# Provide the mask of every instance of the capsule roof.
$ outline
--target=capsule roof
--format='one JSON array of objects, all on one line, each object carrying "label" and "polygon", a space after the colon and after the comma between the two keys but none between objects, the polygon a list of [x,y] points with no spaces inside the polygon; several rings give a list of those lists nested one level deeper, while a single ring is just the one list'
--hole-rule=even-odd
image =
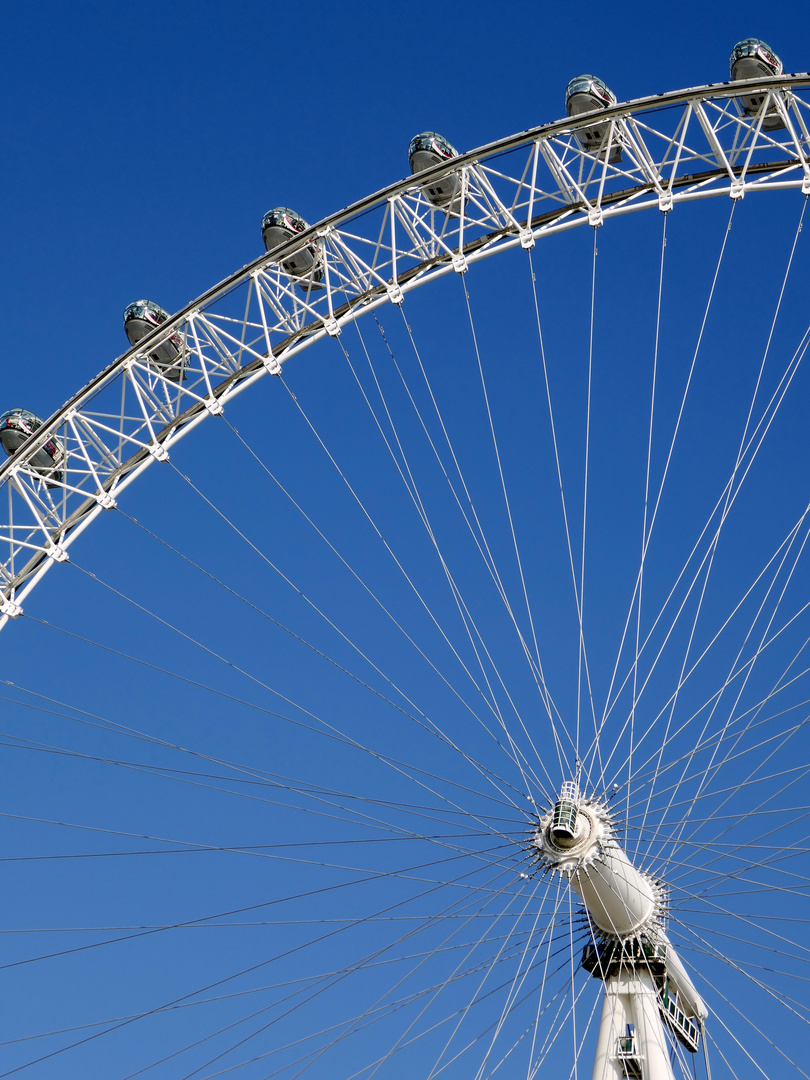
[{"label": "capsule roof", "polygon": [[426,131],[417,135],[411,140],[408,150],[409,163],[416,152],[425,151],[430,151],[447,160],[459,155],[456,150],[441,134],[430,131]]},{"label": "capsule roof", "polygon": [[595,101],[598,107],[606,108],[617,103],[617,97],[607,86],[604,81],[593,75],[585,73],[572,79],[567,86],[565,94],[565,105],[567,110],[569,101],[575,94],[585,94]]},{"label": "capsule roof", "polygon": [[729,67],[730,73],[733,77],[735,64],[739,61],[745,59],[754,59],[759,61],[769,69],[775,77],[783,73],[783,65],[781,60],[765,42],[757,38],[747,38],[737,43],[732,50],[729,60]]},{"label": "capsule roof", "polygon": [[25,409],[19,408],[12,408],[0,414],[0,427],[9,426],[9,420],[15,420],[22,421],[30,426],[32,433],[37,430],[43,425],[44,421],[33,413]]},{"label": "capsule roof", "polygon": [[303,217],[293,210],[287,207],[280,206],[270,210],[263,216],[261,226],[263,230],[273,227],[287,228],[293,232],[301,233],[309,228],[309,224]]},{"label": "capsule roof", "polygon": [[130,321],[134,319],[144,320],[158,326],[168,320],[169,314],[157,304],[149,300],[138,300],[128,305],[124,312],[123,320],[125,326]]}]

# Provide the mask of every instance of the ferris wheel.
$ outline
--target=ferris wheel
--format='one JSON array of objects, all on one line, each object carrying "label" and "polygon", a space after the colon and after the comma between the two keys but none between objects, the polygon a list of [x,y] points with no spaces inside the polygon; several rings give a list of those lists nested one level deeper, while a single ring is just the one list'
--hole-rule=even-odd
[{"label": "ferris wheel", "polygon": [[[58,869],[38,880],[44,920],[64,912],[58,947],[20,945],[6,967],[47,1009],[20,995],[5,1075],[287,1078],[628,1077],[806,1076],[809,731],[810,473],[806,445],[810,327],[803,214],[810,189],[810,75],[787,75],[768,46],[749,38],[732,52],[731,81],[621,103],[595,75],[569,83],[565,118],[461,155],[437,132],[418,134],[409,147],[410,176],[312,227],[292,208],[276,207],[261,219],[265,253],[173,316],[149,299],[130,304],[124,318],[131,347],[45,422],[21,407],[0,416],[2,627],[75,668],[81,701],[48,682],[10,688],[6,700],[76,734],[7,735],[7,746],[36,760],[7,823],[20,860]],[[39,616],[54,579],[67,574],[92,611],[75,619]],[[154,703],[145,717],[117,687],[143,684]],[[123,534],[143,552],[126,565],[115,554]]]}]

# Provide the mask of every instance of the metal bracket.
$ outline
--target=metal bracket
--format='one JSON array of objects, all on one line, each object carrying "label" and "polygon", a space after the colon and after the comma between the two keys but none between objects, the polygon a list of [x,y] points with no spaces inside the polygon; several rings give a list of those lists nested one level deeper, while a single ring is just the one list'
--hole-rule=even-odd
[{"label": "metal bracket", "polygon": [[744,197],[745,189],[745,181],[737,179],[732,182],[730,189],[730,197],[734,200],[740,199]]},{"label": "metal bracket", "polygon": [[520,229],[519,234],[520,242],[523,249],[529,250],[535,246],[535,239],[531,229],[526,228],[524,229]]},{"label": "metal bracket", "polygon": [[601,207],[594,207],[589,211],[588,218],[589,225],[594,228],[600,227],[603,223],[603,213]]},{"label": "metal bracket", "polygon": [[17,618],[23,614],[23,610],[21,606],[14,601],[4,598],[0,608],[0,615],[6,616],[10,618]]},{"label": "metal bracket", "polygon": [[105,509],[114,509],[117,505],[116,500],[107,492],[101,492],[96,497],[98,505]]},{"label": "metal bracket", "polygon": [[398,283],[395,283],[387,285],[387,291],[389,300],[392,304],[399,305],[403,303],[404,295],[401,288]]},{"label": "metal bracket", "polygon": [[341,331],[337,321],[333,318],[324,321],[324,328],[329,336],[338,336]]},{"label": "metal bracket", "polygon": [[206,410],[213,416],[223,415],[224,410],[222,403],[216,397],[204,402]]},{"label": "metal bracket", "polygon": [[161,444],[155,443],[148,446],[147,449],[151,456],[160,462],[166,462],[169,458],[169,453]]},{"label": "metal bracket", "polygon": [[468,268],[468,264],[466,256],[462,253],[453,254],[452,265],[455,272],[462,274],[466,272]]},{"label": "metal bracket", "polygon": [[277,376],[281,375],[281,364],[275,356],[271,354],[271,355],[262,358],[263,365],[268,372],[272,375]]},{"label": "metal bracket", "polygon": [[664,213],[669,212],[673,206],[673,194],[671,190],[667,190],[659,195],[659,210]]},{"label": "metal bracket", "polygon": [[802,186],[801,191],[804,196],[810,195],[810,175],[805,175],[802,182]]},{"label": "metal bracket", "polygon": [[69,554],[67,550],[60,545],[53,544],[44,549],[47,556],[57,563],[63,563],[69,560]]}]

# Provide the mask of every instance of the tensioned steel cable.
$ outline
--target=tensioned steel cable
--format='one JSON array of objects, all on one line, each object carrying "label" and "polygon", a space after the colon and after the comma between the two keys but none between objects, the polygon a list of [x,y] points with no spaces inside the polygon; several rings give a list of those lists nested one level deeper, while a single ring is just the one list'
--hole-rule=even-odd
[{"label": "tensioned steel cable", "polygon": [[[724,231],[717,260],[702,319],[685,384],[669,447],[650,520],[648,536],[648,544],[654,528],[673,455],[695,369],[724,257],[736,207],[736,201],[732,201],[729,219]],[[604,763],[597,784],[597,788],[605,783],[605,774],[616,747]],[[630,722],[629,715],[616,739],[615,746],[618,746]],[[599,729],[603,727],[609,714],[609,702],[606,703]],[[632,776],[628,774],[627,781],[628,789],[627,804],[629,809],[630,798],[629,793]],[[633,673],[639,664],[635,662],[628,677]]]},{"label": "tensioned steel cable", "polygon": [[[557,484],[560,496],[563,523],[566,539],[568,558],[578,621],[582,620],[567,505],[565,495],[565,488],[562,477],[562,468],[553,409],[547,359],[540,316],[536,277],[531,249],[528,249],[528,263],[530,275],[540,355],[552,442],[554,450]],[[561,775],[569,775],[576,771],[577,746],[572,746],[576,766],[571,770],[561,744],[555,737],[555,743]]]},{"label": "tensioned steel cable", "polygon": [[[134,518],[124,514],[126,518],[209,579],[213,581],[276,626],[304,645],[392,707],[420,726],[425,727],[457,751],[480,773],[492,783],[510,788],[516,796],[523,797],[520,792],[482,763],[477,761],[455,744],[415,703],[404,691],[369,660],[369,664],[421,717],[422,721],[394,702],[337,661],[222,581]],[[266,467],[234,428],[232,428],[237,438],[266,471]],[[352,642],[344,638],[363,658],[367,659]],[[504,805],[516,806],[514,802],[504,801]]]},{"label": "tensioned steel cable", "polygon": [[[808,513],[807,507],[795,525],[791,527],[786,536],[751,583],[684,677],[684,682],[692,676],[699,665],[765,576],[766,572],[785,554],[793,543]],[[765,643],[739,668],[732,667],[721,686],[717,689],[675,729],[671,730],[662,744],[665,748],[674,738],[687,728],[703,709],[717,701],[727,688],[750,668],[758,657],[809,605],[804,605],[782,628]],[[638,742],[638,746],[649,737],[653,728],[672,701],[672,694],[651,721],[647,730]],[[768,594],[775,585],[779,569],[778,564],[773,578],[768,586]],[[645,768],[655,756],[660,756],[660,748],[642,764],[641,768]],[[695,751],[700,747],[705,731],[695,743]],[[671,762],[665,766],[658,765],[663,773],[672,766]],[[750,635],[756,622],[757,614],[747,634]],[[794,664],[802,650],[793,657]]]},{"label": "tensioned steel cable", "polygon": [[[359,969],[365,970],[367,965],[362,962],[356,962],[337,972],[334,976],[330,976],[329,981],[320,986],[304,1000],[297,1003],[279,1016],[274,1017],[269,1021],[216,1055],[183,1077],[182,1080],[189,1080],[199,1072],[215,1063],[245,1044],[251,1039],[256,1037],[275,1024],[287,1018],[291,1013],[307,1004],[315,997],[333,988],[345,978]],[[213,1035],[208,1035],[171,1055],[153,1063],[128,1075],[122,1080],[130,1080],[178,1055],[209,1040],[216,1035],[232,1028],[267,1011],[271,1006],[262,1009],[253,1014],[229,1025]],[[386,946],[384,951],[406,940],[416,932],[421,932],[421,927],[419,930],[410,932],[390,945]],[[433,957],[442,950],[442,946],[437,946],[434,950],[427,954],[425,958],[421,960],[419,966],[425,963],[427,958]],[[462,927],[459,926],[446,938],[444,944],[458,934]],[[300,1041],[306,1041],[322,1033],[314,1033],[304,1036]],[[360,1015],[360,1020],[366,1018],[375,1006],[373,1006]],[[337,1039],[318,1052],[318,1056],[330,1048]],[[410,976],[406,975],[401,978],[395,986],[399,985]],[[276,1053],[287,1047],[274,1047],[272,1053]],[[370,954],[375,957],[380,956],[380,951]],[[340,1040],[351,1032],[339,1035]],[[508,941],[511,935],[511,931],[504,940]],[[498,893],[489,899],[494,900]],[[489,932],[485,929],[484,936]],[[223,1071],[231,1071],[227,1069]]]},{"label": "tensioned steel cable", "polygon": [[[408,773],[408,767],[399,765],[394,759],[375,751],[347,735],[339,729],[275,689],[237,664],[210,648],[117,589],[94,574],[85,570],[74,561],[73,566],[115,594],[179,635],[259,686],[265,689],[313,720],[318,726],[314,728],[307,726],[311,730],[324,732],[381,762],[460,811],[464,810],[446,796],[442,796],[427,783]],[[477,821],[476,815],[467,811]],[[484,825],[483,820],[478,823]]]},{"label": "tensioned steel cable", "polygon": [[488,693],[487,702],[508,742],[512,757],[521,774],[526,796],[534,802],[526,772],[528,770],[543,796],[549,797],[546,789],[509,732],[490,679],[487,673],[475,637],[477,639],[521,726],[525,730],[525,725],[482,635],[441,550],[397,432],[391,420],[394,436],[401,455],[402,465],[397,459],[357,375],[345,346],[339,342],[342,353],[412,501],[418,515],[435,550],[472,648]]},{"label": "tensioned steel cable", "polygon": [[[127,1019],[102,1032],[98,1032],[4,1073],[0,1077],[10,1076],[26,1068],[87,1043],[140,1019],[153,1015],[199,995],[256,971],[275,961],[279,957],[273,957],[268,960],[260,961],[237,973],[224,977],[154,1008]],[[178,925],[186,925],[194,922],[205,921],[246,911],[273,906],[279,903],[330,892],[385,875],[384,874],[361,878],[356,881],[321,887],[298,895],[264,902],[206,917],[202,920],[191,920]],[[466,878],[480,871],[476,870],[463,875],[454,881],[433,883],[432,887],[416,895],[386,906],[371,914],[379,915],[420,899],[448,886],[456,886]],[[365,920],[361,918],[325,935],[316,941],[328,939]],[[133,936],[142,937],[159,931],[146,931]],[[73,952],[95,947],[85,946],[78,950],[68,950]],[[480,891],[480,887],[474,886],[475,892]],[[315,943],[311,941],[306,943],[306,947]]]},{"label": "tensioned steel cable", "polygon": [[[632,761],[635,738],[635,714],[637,699],[638,662],[642,612],[645,557],[648,545],[647,527],[655,406],[659,352],[667,226],[668,214],[664,213],[663,219],[656,315],[650,400],[650,412],[646,460],[641,552],[637,586],[637,613],[636,618],[630,729],[629,735],[630,741],[627,765],[628,784],[627,789],[626,818],[630,818],[630,779],[633,775],[633,765]],[[624,643],[624,634],[619,646],[616,665],[606,697],[608,701]],[[653,788],[651,784],[648,795],[648,806]],[[631,603],[628,620],[632,611]]]},{"label": "tensioned steel cable", "polygon": [[[428,378],[412,330],[401,305],[400,310],[407,334],[467,500],[478,529],[476,533],[457,493],[413,393],[376,314],[374,318],[387,352],[439,468],[450,489],[456,505],[493,582],[520,641],[536,683],[535,666],[516,621],[493,559]],[[431,526],[392,416],[375,371],[360,328],[355,324],[367,362],[410,481],[405,481],[431,540],[435,547],[484,678],[501,724],[514,750],[531,773],[544,797],[549,798],[548,791],[536,775],[532,765],[510,736],[479,654],[479,648],[472,639],[471,627],[521,727],[525,731],[525,724],[476,622],[463,598],[446,560],[440,551],[435,533]],[[549,776],[543,760],[538,758],[540,766],[547,778],[550,790],[557,788]],[[538,684],[545,707],[549,709],[545,687]],[[367,396],[363,393],[370,410],[374,413]],[[382,434],[380,422],[375,415],[375,420]],[[352,369],[359,386],[359,379]]]},{"label": "tensioned steel cable", "polygon": [[597,257],[598,253],[597,236],[597,228],[593,227],[593,244],[589,328],[585,436],[581,542],[579,588],[579,628],[576,712],[576,743],[577,769],[575,779],[579,781],[582,762],[580,737],[582,681],[584,672],[593,720],[594,734],[598,728],[590,676],[585,649],[584,626],[585,598],[586,533],[587,519],[589,469],[590,463],[591,417],[594,342]]},{"label": "tensioned steel cable", "polygon": [[[746,419],[729,485],[726,490],[725,503],[722,510],[720,523],[712,539],[711,554],[707,565],[678,683],[672,703],[665,733],[666,739],[677,702],[677,693],[686,668],[703,602],[713,566],[722,527],[727,517],[735,479],[741,464],[745,445],[770,348],[801,231],[807,200],[805,198],[801,211],[782,282]],[[704,729],[710,724],[720,700],[719,696],[705,722]],[[734,708],[753,668],[749,668],[749,672],[740,689]],[[702,733],[698,737],[698,742],[702,737]]]},{"label": "tensioned steel cable", "polygon": [[[733,734],[733,742],[719,763],[715,765],[717,753],[725,738],[734,712],[747,685],[756,660],[765,649],[768,635],[810,534],[810,529],[805,534],[782,586],[782,590],[773,607],[770,617],[767,621],[751,662],[747,665],[744,677],[738,681],[737,695],[705,767],[695,796],[700,795],[712,772],[716,773],[723,765],[731,751],[745,734],[747,727]],[[810,510],[810,503],[795,529],[789,545],[785,547],[781,561],[777,564],[773,577],[763,598],[755,613],[750,627],[731,665],[729,675],[714,700],[697,738],[697,745],[701,742],[712,721],[726,688],[729,684],[750,637],[768,601],[782,569],[786,563],[794,542],[800,535],[799,530]],[[668,812],[666,808],[659,817],[659,826],[664,822]],[[666,734],[668,738],[672,715],[670,711]],[[678,837],[674,836],[670,841],[676,846]],[[688,760],[681,775],[686,776]],[[648,800],[652,797],[653,785],[651,785]],[[759,715],[754,713],[748,725]],[[679,826],[682,835],[684,823]]]},{"label": "tensioned steel cable", "polygon": [[[498,720],[497,711],[493,709],[492,703],[477,682],[445,631],[440,624],[430,607],[375,523],[369,512],[318,433],[296,396],[287,386],[282,376],[278,376],[302,417],[345,485],[356,503],[398,568],[410,588],[435,626],[444,641],[482,699]],[[520,766],[514,755],[501,747],[519,771]],[[482,722],[474,711],[470,710],[479,722]]]},{"label": "tensioned steel cable", "polygon": [[[767,409],[773,408],[769,417],[766,410],[751,437],[745,452],[753,445],[754,439],[758,437],[758,442],[740,480],[729,504],[729,511],[735,500],[774,419],[778,408],[810,344],[810,327],[793,355],[791,362],[777,389],[772,396]],[[729,480],[707,521],[686,562],[654,622],[640,651],[643,652],[666,609],[711,523],[723,503],[727,488],[731,481]],[[711,546],[705,553],[688,587],[678,610],[672,620],[649,672],[645,679],[645,686],[649,681],[669,639],[678,622],[681,613],[692,591],[699,579],[710,552]],[[624,686],[624,682],[616,695],[608,713],[613,709]],[[642,738],[646,738],[650,732],[649,727]],[[694,664],[685,678],[695,670]]]},{"label": "tensioned steel cable", "polygon": [[[515,630],[540,692],[550,721],[554,727],[553,709],[561,723],[561,717],[551,698],[539,654],[539,648],[532,624],[534,652],[532,656],[507,595],[479,516],[474,504],[451,440],[412,330],[402,305],[399,306],[402,320],[430,400],[472,516],[472,523],[465,510],[460,497],[421,415],[417,410],[423,429],[460,512],[499,594]],[[375,316],[383,341],[392,359],[396,363],[393,352],[381,324]],[[407,394],[412,398],[410,389]],[[407,386],[403,376],[403,384]],[[559,737],[554,733],[555,740]]]},{"label": "tensioned steel cable", "polygon": [[[328,788],[323,785],[286,777],[255,766],[250,767],[179,745],[78,708],[6,680],[0,680],[0,684],[58,707],[54,709],[1,694],[0,700],[5,700],[26,708],[67,719],[80,724],[188,755],[227,768],[241,775],[227,778],[233,783],[257,784],[320,796],[330,796],[345,800],[385,805],[415,812],[425,811],[429,807],[373,798]],[[496,803],[512,810],[514,805],[486,793],[465,786],[447,777],[442,777],[443,782],[454,788]],[[439,780],[438,775],[410,764],[411,769],[434,780]]]},{"label": "tensioned steel cable", "polygon": [[[392,622],[397,629],[433,669],[465,708],[475,717],[478,723],[482,721],[467,702],[442,674],[374,592],[333,545],[299,504],[235,428],[226,421],[226,425],[230,427],[236,437],[260,467],[274,482],[362,587]],[[426,720],[430,726],[435,727],[435,723],[426,716],[405,693],[401,688],[397,686],[360,650],[358,646],[342,633],[308,597],[299,590],[282,574],[282,579],[292,586],[313,609],[376,671]],[[492,773],[489,769],[480,763],[474,763],[477,770]],[[499,783],[511,787],[503,778],[497,778]],[[513,788],[518,795],[523,795]]]},{"label": "tensioned steel cable", "polygon": [[[469,290],[465,279],[461,275],[461,282],[482,394],[487,416],[490,440],[496,465],[514,552],[525,604],[527,611],[533,639],[536,637],[520,551],[514,524],[498,442],[494,424],[482,359],[470,301]],[[520,723],[538,759],[542,758],[521,721]]]}]

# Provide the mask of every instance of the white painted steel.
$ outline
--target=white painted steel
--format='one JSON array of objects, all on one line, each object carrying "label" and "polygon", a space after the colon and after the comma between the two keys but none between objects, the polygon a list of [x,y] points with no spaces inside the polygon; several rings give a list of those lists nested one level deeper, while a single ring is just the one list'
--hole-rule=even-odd
[{"label": "white painted steel", "polygon": [[614,977],[605,982],[592,1077],[596,1080],[623,1080],[624,1075],[617,1053],[618,1040],[625,1033],[627,1024],[633,1021],[630,1018],[632,1014],[628,996],[620,992],[620,978]]},{"label": "white painted steel", "polygon": [[[0,468],[0,627],[21,610],[23,600],[84,528],[123,488],[207,416],[219,414],[225,403],[268,373],[277,374],[286,360],[383,303],[401,303],[409,291],[449,272],[463,272],[477,260],[520,245],[526,249],[547,235],[584,225],[599,226],[612,217],[642,209],[670,210],[679,202],[721,195],[737,198],[763,191],[794,189],[810,195],[809,104],[801,94],[810,86],[810,75],[801,74],[739,84],[714,84],[614,105],[600,114],[623,145],[622,161],[613,163],[582,150],[575,133],[593,117],[569,118],[503,139],[391,186],[330,217],[271,254],[264,255],[221,282],[103,370],[48,420],[39,433]],[[426,200],[420,186],[459,170],[466,202],[458,216],[446,217]],[[177,332],[186,345],[186,381],[174,382],[149,364],[147,356]],[[282,270],[301,247],[318,245],[324,286],[317,294]],[[43,443],[55,436],[67,447],[64,473],[47,484],[29,465]],[[740,104],[741,93],[764,95],[761,114],[746,117]],[[785,126],[779,131],[763,131],[762,120],[768,110],[777,110]]]},{"label": "white painted steel", "polygon": [[[559,804],[578,803],[573,836],[554,836],[555,811],[542,817],[534,842],[542,859],[564,877],[584,904],[593,929],[616,941],[645,939],[652,944],[665,946],[665,974],[684,1014],[702,1025],[709,1013],[663,927],[658,884],[634,866],[615,837],[610,816],[600,803],[579,798],[578,787],[570,782],[563,784]],[[603,971],[604,997],[594,1063],[593,1080],[612,1080],[625,1075],[617,1055],[618,1041],[630,1024],[634,1027],[642,1061],[642,1080],[673,1080],[661,1014],[661,996],[651,973],[644,970],[644,960],[638,960],[633,968],[629,963],[618,975]]]},{"label": "white painted steel", "polygon": [[656,913],[657,901],[652,882],[631,864],[624,851],[618,844],[612,843],[602,853],[582,869],[578,870],[569,878],[571,886],[584,902],[595,925],[604,932],[620,938],[630,937],[651,925]]},{"label": "white painted steel", "polygon": [[687,1014],[703,1023],[708,1018],[708,1010],[665,932],[660,930],[659,938],[666,947],[667,958],[666,963],[668,977],[679,995],[679,1003],[681,1007]]},{"label": "white painted steel", "polygon": [[625,1075],[619,1056],[619,1040],[625,1036],[629,1024],[634,1031],[635,1043],[641,1065],[643,1080],[675,1080],[670,1063],[666,1037],[658,1006],[658,996],[653,979],[646,971],[611,976],[605,980],[603,1001],[592,1076],[592,1080],[623,1080]]},{"label": "white painted steel", "polygon": [[667,1041],[658,1005],[658,996],[652,976],[643,970],[635,970],[631,996],[637,1035],[644,1062],[644,1080],[673,1080],[673,1073],[670,1063]]}]

